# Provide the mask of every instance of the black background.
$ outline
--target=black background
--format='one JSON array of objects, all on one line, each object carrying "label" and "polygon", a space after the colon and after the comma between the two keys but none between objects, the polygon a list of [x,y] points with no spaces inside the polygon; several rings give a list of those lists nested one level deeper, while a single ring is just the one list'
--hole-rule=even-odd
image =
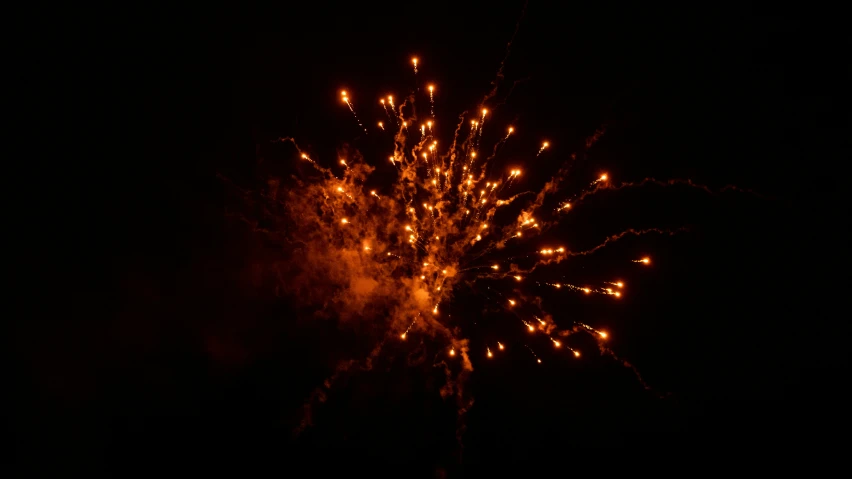
[{"label": "black background", "polygon": [[[507,104],[495,109],[484,143],[496,139],[510,121],[518,131],[502,161],[526,168],[521,189],[538,188],[597,128],[607,128],[602,140],[579,159],[564,197],[606,171],[615,182],[685,177],[717,189],[730,184],[760,192],[762,196],[727,191],[714,195],[683,187],[627,189],[600,193],[579,206],[550,235],[578,250],[626,228],[689,226],[686,234],[625,239],[593,256],[572,261],[552,273],[583,281],[624,279],[627,293],[616,303],[536,290],[558,322],[582,321],[610,331],[612,349],[635,365],[662,399],[641,390],[629,370],[590,352],[580,361],[558,354],[544,343],[531,343],[546,364],[534,366],[517,333],[496,320],[492,327],[469,326],[475,371],[468,386],[476,402],[464,419],[463,454],[455,439],[455,406],[441,400],[429,368],[408,368],[393,359],[371,371],[347,375],[315,412],[315,425],[293,440],[304,402],[345,355],[359,349],[357,330],[319,321],[272,294],[260,276],[267,246],[223,213],[234,205],[217,173],[246,188],[256,188],[270,175],[287,176],[299,166],[296,154],[271,140],[292,135],[322,163],[334,164],[334,150],[347,141],[375,158],[386,158],[391,142],[372,126],[383,116],[376,99],[393,91],[399,99],[412,85],[411,55],[419,56],[421,81],[435,81],[439,131],[447,139],[458,113],[478,107],[503,57],[524,5],[409,4],[183,8],[110,11],[109,20],[56,42],[51,57],[66,81],[58,106],[105,120],[79,136],[92,144],[81,180],[58,206],[72,231],[54,247],[61,264],[52,298],[40,301],[15,333],[23,388],[16,440],[26,470],[49,465],[121,475],[179,464],[211,471],[267,471],[302,475],[342,464],[355,474],[411,462],[404,475],[463,474],[518,461],[575,462],[584,448],[643,450],[652,464],[673,451],[791,451],[801,456],[829,452],[848,425],[844,320],[846,247],[843,163],[848,157],[848,114],[839,92],[848,85],[848,43],[829,12],[784,10],[748,4],[680,8],[605,4],[528,5],[506,64],[503,94],[520,79]],[[371,133],[363,137],[337,94],[344,87]],[[483,359],[485,341],[508,341],[510,351],[491,362]],[[532,164],[529,156],[545,137],[554,146]],[[628,261],[647,254],[654,260],[647,268]],[[404,345],[390,347],[389,358],[404,356]]]}]

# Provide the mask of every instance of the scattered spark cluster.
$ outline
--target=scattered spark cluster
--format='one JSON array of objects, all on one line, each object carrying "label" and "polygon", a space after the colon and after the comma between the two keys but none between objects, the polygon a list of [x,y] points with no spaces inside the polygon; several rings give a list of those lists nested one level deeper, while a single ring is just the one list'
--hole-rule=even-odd
[{"label": "scattered spark cluster", "polygon": [[[517,165],[501,171],[492,167],[492,161],[523,126],[499,124],[485,104],[460,116],[451,140],[436,137],[435,96],[438,86],[430,83],[421,91],[422,63],[412,57],[415,86],[399,105],[390,93],[377,100],[384,116],[372,133],[386,136],[387,161],[366,160],[356,151],[344,149],[330,167],[322,166],[309,152],[303,151],[292,137],[280,139],[293,144],[311,169],[292,187],[272,193],[287,222],[287,240],[297,250],[279,276],[287,276],[290,293],[304,301],[323,305],[343,320],[371,318],[385,331],[385,338],[370,354],[367,363],[380,354],[387,341],[400,341],[401,347],[420,335],[443,345],[435,360],[445,369],[448,385],[441,394],[461,396],[462,383],[476,361],[487,361],[518,350],[517,360],[543,364],[538,349],[548,342],[554,354],[566,354],[578,360],[589,352],[568,344],[568,335],[584,333],[597,340],[599,352],[620,360],[606,345],[610,333],[588,325],[553,317],[540,309],[540,302],[527,300],[522,288],[547,288],[581,296],[602,295],[618,302],[630,289],[618,277],[601,284],[571,284],[538,277],[541,266],[559,263],[575,256],[588,255],[626,235],[670,234],[674,231],[656,229],[630,230],[609,237],[593,248],[575,251],[563,244],[544,244],[541,235],[587,196],[599,190],[628,185],[612,185],[606,172],[589,179],[587,190],[573,193],[572,202],[562,202],[554,211],[543,211],[545,199],[558,193],[568,170],[564,167],[530,199],[527,192],[516,192],[525,175]],[[518,334],[472,348],[461,329],[477,318],[451,317],[453,300],[461,294],[477,294],[516,323]],[[529,163],[557,160],[548,158],[554,147],[550,140],[540,139],[539,147],[528,152]],[[354,94],[341,90],[339,98],[360,130],[369,133],[355,109]],[[483,154],[482,132],[486,127],[507,133],[491,147],[492,154]],[[369,190],[367,180],[379,169],[396,180]],[[526,256],[507,258],[503,252],[508,242],[527,251]],[[624,265],[650,266],[651,257],[623,258]],[[417,101],[429,101],[428,116],[417,116]],[[497,213],[513,206],[512,220],[504,221]],[[604,134],[600,129],[584,144],[587,149]],[[550,341],[534,340],[539,334]],[[495,89],[482,103],[494,97]]]},{"label": "scattered spark cluster", "polygon": [[[517,265],[512,264],[508,273],[501,273],[498,263],[488,266],[494,273],[486,275],[477,272],[476,260],[511,238],[522,238],[524,230],[540,230],[539,222],[532,215],[542,202],[543,194],[519,216],[516,224],[504,225],[493,233],[488,227],[498,208],[507,206],[522,195],[505,195],[522,173],[522,169],[514,168],[492,181],[487,179],[495,173],[489,170],[488,163],[514,132],[514,126],[507,127],[507,134],[494,148],[494,155],[477,162],[477,152],[489,112],[487,108],[480,108],[481,116],[471,120],[471,128],[466,138],[460,138],[457,128],[449,150],[441,154],[434,136],[434,84],[427,86],[431,115],[420,125],[419,134],[409,135],[408,124],[418,121],[412,111],[406,115],[406,106],[416,101],[415,93],[397,110],[393,108],[393,95],[378,99],[385,113],[398,127],[393,139],[394,150],[389,159],[398,172],[398,182],[384,201],[373,189],[369,194],[378,200],[370,203],[355,198],[348,191],[357,189],[372,169],[363,162],[359,171],[351,170],[342,158],[339,163],[347,168],[342,177],[336,177],[332,171],[316,166],[325,176],[323,183],[313,185],[321,189],[324,202],[343,210],[360,210],[367,213],[361,227],[356,227],[345,217],[340,223],[350,229],[343,236],[374,244],[375,247],[364,246],[363,255],[371,255],[375,249],[388,250],[384,259],[393,258],[391,263],[376,260],[390,270],[407,269],[412,274],[405,288],[416,301],[404,303],[398,313],[402,319],[416,312],[399,337],[405,341],[424,309],[432,314],[430,320],[423,325],[424,332],[434,329],[446,335],[448,356],[455,357],[458,338],[439,318],[439,305],[451,300],[454,287],[464,280],[512,278],[521,281]],[[621,297],[622,282],[611,282],[618,289],[536,281],[535,284],[589,294],[594,293]],[[536,251],[546,259],[532,265],[527,273],[556,256],[571,254],[561,246]],[[559,332],[556,327],[536,317],[556,349],[563,345],[551,335]],[[363,127],[346,91],[341,91],[341,98],[350,110],[359,127]],[[551,146],[544,140],[533,158],[537,158]],[[590,182],[592,187],[608,181],[607,173]],[[518,316],[519,321],[531,332],[537,330],[531,323]],[[517,299],[507,299],[506,308],[512,308],[519,304]],[[490,346],[485,346],[485,358],[495,357]],[[418,58],[412,58],[415,76],[418,72]],[[478,242],[488,241],[483,251],[477,250]],[[604,332],[594,336],[601,341],[608,337]],[[337,192],[334,197],[324,193],[327,188]],[[648,264],[649,258],[631,261]],[[576,358],[580,352],[567,346]],[[503,343],[497,341],[499,351],[505,350]],[[384,122],[378,121],[378,127],[384,131]],[[566,202],[559,210],[570,207]],[[375,224],[376,217],[383,223]]]}]

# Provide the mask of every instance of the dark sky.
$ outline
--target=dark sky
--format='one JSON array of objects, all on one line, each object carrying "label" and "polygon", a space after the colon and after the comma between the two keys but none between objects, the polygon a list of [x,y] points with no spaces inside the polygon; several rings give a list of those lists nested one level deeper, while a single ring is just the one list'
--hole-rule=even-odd
[{"label": "dark sky", "polygon": [[[441,401],[433,370],[405,366],[403,346],[392,346],[382,367],[346,376],[315,412],[315,425],[294,441],[290,436],[307,398],[340,359],[355,358],[365,348],[357,329],[315,319],[257,279],[270,247],[224,214],[237,206],[217,174],[254,189],[270,175],[287,176],[299,166],[294,152],[271,142],[279,136],[293,136],[318,159],[329,159],[345,141],[380,159],[391,143],[371,126],[382,117],[376,98],[391,91],[400,97],[412,86],[411,54],[421,58],[420,76],[437,84],[436,111],[444,139],[461,111],[478,107],[506,51],[524,4],[460,6],[457,2],[292,6],[284,2],[273,10],[238,7],[115,12],[110,25],[57,48],[58,56],[79,72],[86,90],[76,101],[104,115],[107,125],[90,132],[100,162],[79,201],[67,199],[78,232],[64,241],[59,297],[72,314],[40,313],[17,328],[16,343],[23,386],[16,439],[22,464],[35,469],[49,462],[116,475],[177,463],[206,470],[294,472],[344,464],[354,473],[413,463],[410,475],[470,475],[511,462],[574,464],[586,449],[647,451],[645,465],[663,464],[674,450],[721,454],[737,448],[803,454],[829,449],[848,427],[844,312],[846,251],[842,169],[848,157],[848,112],[839,93],[849,85],[849,66],[838,53],[849,46],[830,12],[777,10],[744,3],[700,8],[529,3],[505,66],[505,88],[520,80],[509,101],[495,112],[493,138],[510,122],[518,128],[517,142],[505,151],[505,167],[523,158],[525,188],[539,188],[572,152],[581,152],[564,198],[604,172],[617,181],[687,178],[717,190],[732,184],[761,194],[725,192],[713,195],[684,187],[652,187],[597,194],[549,235],[580,250],[628,227],[690,228],[683,235],[630,238],[594,256],[566,263],[557,273],[578,282],[623,278],[629,291],[618,303],[536,290],[558,322],[582,321],[610,331],[612,349],[635,365],[661,398],[641,390],[630,371],[605,358],[569,359],[536,342],[544,367],[532,365],[519,338],[509,340],[511,353],[489,362],[476,357],[469,388],[476,402],[465,418],[464,453],[459,454],[454,403]],[[515,336],[498,317],[472,315],[467,328],[476,355],[488,341]],[[363,137],[337,95],[345,87],[372,133]],[[527,157],[545,137],[554,145],[533,167]],[[603,126],[607,131],[595,147],[582,154],[584,139]],[[628,262],[647,253],[654,259],[650,268]],[[478,310],[465,302],[458,312]]]}]

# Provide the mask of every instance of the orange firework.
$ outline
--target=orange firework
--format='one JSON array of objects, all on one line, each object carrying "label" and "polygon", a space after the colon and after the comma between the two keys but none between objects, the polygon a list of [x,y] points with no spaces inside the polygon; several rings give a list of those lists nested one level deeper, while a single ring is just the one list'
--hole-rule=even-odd
[{"label": "orange firework", "polygon": [[[525,174],[523,162],[541,172],[546,161],[532,161],[551,147],[550,141],[542,141],[537,152],[532,148],[495,168],[488,162],[499,154],[497,145],[518,134],[514,126],[500,123],[499,103],[487,101],[469,116],[462,116],[454,128],[437,128],[437,119],[416,117],[412,102],[426,101],[425,92],[412,92],[396,107],[390,94],[371,104],[376,113],[379,105],[388,117],[374,124],[386,132],[370,143],[383,155],[378,162],[347,149],[334,158],[312,158],[290,139],[313,176],[301,180],[290,190],[266,195],[278,216],[264,223],[266,232],[277,228],[291,250],[292,266],[275,272],[284,284],[282,290],[299,300],[331,309],[342,320],[373,321],[370,330],[384,334],[377,351],[386,341],[404,349],[438,343],[437,355],[459,358],[444,363],[448,371],[472,371],[472,363],[493,358],[496,351],[504,358],[532,361],[520,345],[524,345],[537,365],[543,361],[526,342],[549,356],[581,355],[580,345],[568,337],[578,331],[596,340],[598,348],[583,348],[583,354],[606,350],[609,333],[544,312],[538,289],[590,299],[604,295],[614,302],[630,293],[621,281],[600,283],[598,273],[577,281],[556,279],[555,266],[576,256],[589,255],[627,234],[660,233],[664,230],[630,230],[610,237],[592,248],[581,250],[541,234],[563,217],[575,214],[554,212],[580,208],[581,200],[558,197],[566,167],[529,196],[519,192],[521,183],[535,189],[535,175]],[[517,327],[512,334],[476,341],[465,337],[475,319],[462,317],[450,299],[462,304],[469,290],[482,297],[492,311],[498,310]],[[608,189],[612,181],[605,172],[579,179],[584,188]],[[495,141],[493,153],[477,154],[486,120]],[[340,97],[362,129],[350,92],[340,91]],[[435,84],[427,87],[433,117]],[[437,140],[442,130],[455,132],[451,138]],[[648,266],[649,256],[631,260]],[[477,328],[488,329],[488,322],[479,321]],[[411,59],[416,76],[419,60]],[[604,278],[619,278],[608,270]],[[344,166],[322,167],[330,162]],[[554,150],[546,159],[559,157]],[[509,257],[508,250],[520,253]]]}]

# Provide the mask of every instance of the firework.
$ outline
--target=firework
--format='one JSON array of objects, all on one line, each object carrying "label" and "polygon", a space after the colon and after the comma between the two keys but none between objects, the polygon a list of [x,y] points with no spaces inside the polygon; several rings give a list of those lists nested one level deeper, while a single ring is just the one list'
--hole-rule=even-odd
[{"label": "firework", "polygon": [[[400,321],[405,325],[395,333],[403,340],[413,333],[438,334],[451,344],[460,339],[450,327],[439,320],[439,306],[449,301],[461,281],[477,282],[510,278],[519,283],[539,266],[561,261],[570,256],[590,253],[614,239],[610,238],[591,250],[572,252],[561,246],[530,250],[540,257],[524,270],[507,258],[483,265],[475,264],[495,254],[495,247],[511,239],[534,244],[540,224],[532,215],[544,195],[558,190],[545,188],[514,224],[489,227],[497,211],[512,204],[520,195],[501,196],[523,177],[521,168],[511,168],[501,180],[489,181],[488,160],[478,165],[475,161],[489,109],[481,106],[475,118],[469,119],[472,128],[466,140],[460,141],[458,127],[448,152],[440,155],[434,135],[434,119],[420,123],[419,139],[409,138],[407,125],[418,120],[413,114],[405,115],[404,106],[399,111],[401,123],[395,134],[390,161],[398,170],[397,181],[381,195],[374,189],[359,195],[353,193],[361,188],[373,168],[360,157],[357,163],[347,164],[343,178],[328,175],[306,187],[288,205],[293,215],[314,226],[303,242],[324,246],[306,256],[314,268],[334,270],[328,277],[351,283],[352,277],[364,284],[351,295],[341,297],[341,310],[363,312],[375,304],[390,309],[392,319],[387,326],[391,332]],[[577,292],[583,295],[597,294],[622,297],[621,283],[607,283],[617,288],[533,280],[532,284]],[[522,317],[527,311],[517,298],[504,298],[498,302],[505,311],[512,311],[531,332],[536,331],[530,320],[535,319],[550,333],[559,333],[537,316]],[[504,125],[506,134],[495,146],[491,159],[497,154],[497,147],[515,133],[515,126]],[[379,101],[387,115],[390,104],[396,118],[392,96]],[[598,187],[609,179],[605,173],[591,181],[592,187]],[[428,101],[434,114],[434,85],[428,85]],[[340,95],[357,120],[349,95],[344,91]],[[552,145],[544,140],[534,157],[538,157]],[[411,275],[400,277],[392,272],[411,269]],[[624,233],[642,234],[658,230],[629,231]],[[466,158],[466,164],[452,161],[458,157]],[[550,338],[558,349],[562,341]],[[413,57],[412,62],[417,73],[418,60]],[[464,173],[478,168],[480,174]],[[605,340],[605,335],[595,334],[596,339]],[[567,201],[558,210],[570,208]],[[636,260],[647,265],[648,258]]]},{"label": "firework", "polygon": [[[542,275],[541,266],[556,265],[572,257],[589,255],[627,235],[672,234],[682,230],[632,229],[605,238],[600,244],[586,250],[573,250],[563,244],[544,244],[539,236],[587,196],[601,189],[626,187],[632,182],[614,186],[606,172],[581,181],[589,186],[555,208],[543,209],[546,198],[558,194],[568,168],[564,167],[529,201],[526,193],[511,194],[512,189],[527,181],[519,164],[497,172],[488,162],[499,154],[498,147],[517,134],[516,127],[500,123],[494,113],[495,104],[478,105],[473,116],[460,116],[452,139],[436,140],[434,84],[427,87],[429,95],[413,91],[397,108],[391,95],[378,101],[390,122],[377,121],[378,127],[393,134],[393,141],[387,141],[387,162],[365,159],[354,151],[342,156],[343,174],[339,177],[317,163],[322,160],[300,150],[292,138],[286,138],[317,173],[299,181],[280,205],[288,243],[300,245],[286,267],[289,292],[303,301],[326,305],[342,320],[371,318],[385,335],[368,359],[379,356],[386,340],[410,348],[412,337],[431,337],[440,345],[440,356],[457,359],[445,367],[458,371],[453,380],[457,389],[476,361],[493,358],[495,353],[504,351],[520,361],[543,362],[530,344],[539,349],[550,340],[552,354],[588,355],[566,337],[579,332],[595,339],[599,351],[617,358],[605,345],[609,334],[591,326],[550,316],[525,293],[542,287],[581,297],[600,295],[617,302],[628,292],[622,281],[555,281]],[[462,336],[469,321],[451,317],[454,311],[451,301],[455,296],[473,292],[518,326],[516,335],[478,344],[476,353],[468,356],[468,340]],[[487,118],[489,127],[507,134],[494,144],[491,156],[477,155]],[[395,179],[387,184],[367,187],[367,181],[380,168]],[[543,141],[538,149],[527,150],[527,158],[531,163],[553,147],[549,141]],[[431,118],[417,118],[413,106],[419,100],[429,101]],[[522,208],[516,219],[507,222],[496,214],[509,208]],[[522,256],[507,257],[502,249],[510,239],[514,248],[527,250]],[[359,126],[363,129],[348,92],[340,94]],[[621,261],[650,265],[650,257],[626,258]],[[600,129],[584,145],[589,149],[604,133]],[[419,59],[411,58],[416,79]],[[468,121],[471,130],[460,133]]]}]

